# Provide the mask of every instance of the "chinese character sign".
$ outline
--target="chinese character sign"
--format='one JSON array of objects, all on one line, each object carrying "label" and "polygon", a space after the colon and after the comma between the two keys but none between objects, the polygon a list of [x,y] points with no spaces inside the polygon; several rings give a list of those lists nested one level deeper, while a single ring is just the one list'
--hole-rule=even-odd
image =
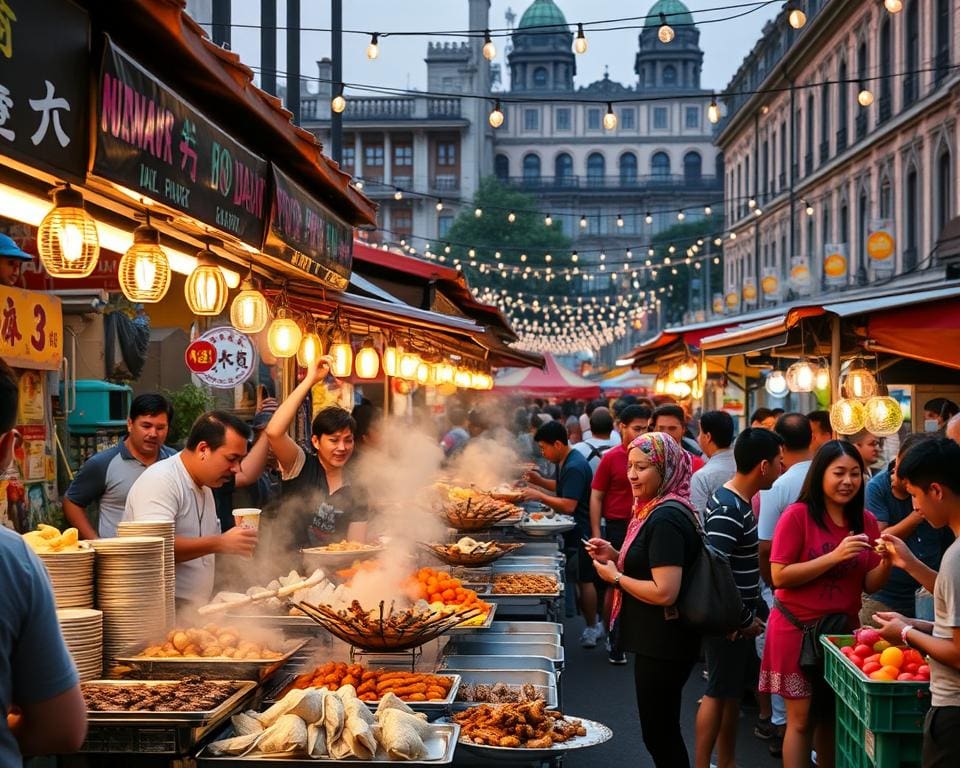
[{"label": "chinese character sign", "polygon": [[72,179],[82,179],[86,170],[88,95],[87,73],[89,65],[89,20],[85,10],[66,0],[0,0],[0,155],[5,155]]},{"label": "chinese character sign", "polygon": [[[255,350],[251,339],[246,335],[230,327],[219,327],[207,331],[187,348],[188,364],[200,380],[214,388],[231,388],[246,381],[254,371],[257,361]],[[196,360],[191,362],[189,356],[193,349]]]},{"label": "chinese character sign", "polygon": [[0,357],[13,367],[44,370],[58,370],[62,359],[63,324],[61,302],[56,296],[8,287],[0,286]]}]

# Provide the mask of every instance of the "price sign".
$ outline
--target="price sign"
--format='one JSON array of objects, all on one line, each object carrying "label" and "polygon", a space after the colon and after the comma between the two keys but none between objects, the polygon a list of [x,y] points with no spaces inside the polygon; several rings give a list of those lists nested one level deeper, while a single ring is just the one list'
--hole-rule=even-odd
[{"label": "price sign", "polygon": [[251,338],[231,327],[218,327],[207,331],[191,344],[187,351],[188,367],[190,367],[190,349],[197,345],[198,365],[202,370],[191,369],[201,381],[215,388],[231,388],[246,381],[252,374],[257,363],[256,353]]}]

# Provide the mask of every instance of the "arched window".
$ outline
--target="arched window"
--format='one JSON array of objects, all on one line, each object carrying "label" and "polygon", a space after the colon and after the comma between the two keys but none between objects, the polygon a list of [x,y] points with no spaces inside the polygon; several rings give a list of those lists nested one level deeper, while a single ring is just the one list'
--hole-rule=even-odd
[{"label": "arched window", "polygon": [[675,85],[677,81],[677,69],[672,65],[666,65],[663,69],[663,84],[669,86]]},{"label": "arched window", "polygon": [[718,152],[715,158],[715,174],[718,180],[724,177],[724,156],[722,152]]},{"label": "arched window", "polygon": [[554,171],[556,184],[562,186],[571,186],[573,183],[573,161],[571,155],[567,153],[562,153],[556,156],[554,166]]},{"label": "arched window", "polygon": [[845,61],[841,61],[838,71],[837,96],[838,127],[837,128],[837,152],[843,151],[847,145],[848,141],[848,114],[849,110],[848,95],[848,69]]},{"label": "arched window", "polygon": [[495,176],[501,180],[507,180],[509,177],[509,158],[505,155],[499,154],[495,156],[494,167]]},{"label": "arched window", "polygon": [[949,71],[950,59],[951,31],[951,20],[952,0],[937,0],[935,12],[935,81],[938,86]]},{"label": "arched window", "polygon": [[903,271],[911,270],[917,266],[918,257],[920,224],[919,219],[919,192],[918,175],[916,167],[911,164],[907,171],[904,189],[904,236]]},{"label": "arched window", "polygon": [[888,14],[882,14],[879,37],[879,58],[880,92],[879,107],[877,115],[878,122],[882,122],[890,117],[892,108],[891,97],[892,92],[891,79],[893,54],[892,49],[892,35],[890,18]]},{"label": "arched window", "polygon": [[906,73],[903,78],[903,101],[902,108],[906,108],[916,100],[919,94],[919,76],[917,71],[920,67],[920,37],[919,4],[918,0],[911,0],[905,10],[904,69]]},{"label": "arched window", "polygon": [[892,187],[888,176],[884,175],[881,181],[879,196],[879,213],[881,218],[887,219],[892,217]]},{"label": "arched window", "polygon": [[651,175],[657,178],[664,178],[669,177],[671,171],[670,164],[670,157],[664,152],[660,151],[653,154],[651,158]]},{"label": "arched window", "polygon": [[541,174],[541,163],[540,158],[535,154],[531,153],[524,156],[523,161],[523,178],[525,182],[534,181],[539,181]]},{"label": "arched window", "polygon": [[533,84],[535,88],[542,89],[547,87],[548,81],[548,73],[546,68],[542,67],[538,67],[534,69],[533,76]]},{"label": "arched window", "polygon": [[604,181],[605,171],[605,161],[604,157],[601,153],[595,152],[589,155],[587,159],[587,178],[589,186],[602,186]]},{"label": "arched window", "polygon": [[952,199],[951,195],[952,183],[952,162],[950,153],[946,145],[942,145],[938,154],[936,164],[936,209],[934,213],[934,238],[938,237],[951,217],[952,211]]},{"label": "arched window", "polygon": [[830,87],[829,83],[824,83],[821,89],[820,119],[821,117],[819,161],[821,165],[829,159],[830,151]]},{"label": "arched window", "polygon": [[690,151],[684,155],[683,164],[684,162],[684,178],[686,183],[695,183],[700,181],[702,176],[702,159],[700,154],[695,151]]},{"label": "arched window", "polygon": [[815,145],[814,132],[815,119],[814,115],[815,103],[814,95],[812,93],[808,95],[807,102],[805,124],[805,174],[808,175],[812,173],[814,165],[814,149]]},{"label": "arched window", "polygon": [[633,185],[637,183],[638,167],[637,156],[631,152],[626,152],[619,158],[619,169],[621,185]]}]

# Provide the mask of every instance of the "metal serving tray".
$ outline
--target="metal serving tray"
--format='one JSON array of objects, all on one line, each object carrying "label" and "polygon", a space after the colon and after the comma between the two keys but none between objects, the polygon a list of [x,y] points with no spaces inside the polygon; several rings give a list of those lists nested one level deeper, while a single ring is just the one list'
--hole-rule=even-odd
[{"label": "metal serving tray", "polygon": [[[544,698],[547,708],[556,709],[558,705],[556,677],[552,670],[526,669],[528,670],[463,670],[459,672],[463,685],[487,684],[492,686],[498,683],[503,683],[513,686],[519,686],[525,684],[532,684]],[[463,710],[482,702],[456,701],[451,705],[454,711]]]},{"label": "metal serving tray", "polygon": [[445,657],[440,664],[440,672],[456,672],[461,674],[465,671],[474,671],[533,670],[549,672],[552,676],[556,674],[556,668],[551,659],[544,656],[502,656],[498,655],[452,654]]},{"label": "metal serving tray", "polygon": [[278,659],[262,660],[237,660],[228,658],[176,657],[171,658],[132,656],[117,657],[115,661],[120,664],[131,667],[148,679],[168,679],[172,676],[183,676],[197,674],[205,678],[216,679],[258,680],[266,678],[282,666],[296,653],[309,643],[310,639],[292,639],[284,642],[285,653]]},{"label": "metal serving tray", "polygon": [[488,630],[490,634],[518,635],[546,633],[552,634],[562,638],[563,634],[563,623],[544,621],[521,621],[499,620],[494,622]]},{"label": "metal serving tray", "polygon": [[586,736],[572,738],[566,742],[556,743],[551,747],[542,749],[499,747],[475,744],[460,740],[459,747],[465,751],[470,752],[486,761],[504,761],[515,766],[531,763],[541,763],[555,760],[567,752],[599,745],[611,739],[613,734],[610,728],[601,723],[583,718],[566,715],[567,720],[580,720],[586,731]]},{"label": "metal serving tray", "polygon": [[[410,707],[416,711],[427,713],[441,713],[447,711],[454,702],[461,683],[461,677],[459,673],[443,671],[435,674],[439,674],[452,679],[452,683],[447,696],[443,700],[418,702],[414,701],[404,702]],[[290,684],[295,680],[298,674],[283,675],[281,683],[277,685],[271,685],[263,700],[265,704],[271,704],[278,700]],[[372,701],[363,701],[369,708],[374,710],[378,707],[380,699]]]},{"label": "metal serving tray", "polygon": [[314,621],[304,614],[291,615],[278,613],[264,613],[260,614],[244,613],[228,613],[227,617],[231,620],[248,626],[252,625],[268,629],[282,630],[286,632],[301,634],[308,632],[312,634],[317,634],[318,626]]},{"label": "metal serving tray", "polygon": [[[454,723],[432,723],[431,732],[424,741],[428,753],[426,757],[416,760],[392,760],[380,749],[371,761],[352,758],[337,760],[329,757],[313,758],[295,754],[277,755],[217,756],[209,754],[207,746],[196,754],[197,768],[204,766],[224,766],[252,764],[264,768],[287,768],[298,765],[310,765],[330,763],[340,763],[352,766],[381,766],[385,764],[399,764],[411,766],[429,766],[446,765],[452,763],[460,732],[460,726]],[[228,738],[234,735],[233,727],[229,726],[216,735],[216,740]]]},{"label": "metal serving tray", "polygon": [[561,645],[549,642],[524,642],[511,638],[505,641],[496,642],[491,635],[481,638],[474,638],[452,641],[447,647],[451,654],[503,656],[542,656],[548,658],[558,668],[562,668],[564,663],[564,649]]},{"label": "metal serving tray", "polygon": [[495,615],[498,607],[496,603],[493,603],[484,621],[480,624],[465,626],[456,626],[446,632],[445,635],[454,635],[471,634],[475,632],[482,632],[488,630],[494,622]]},{"label": "metal serving tray", "polygon": [[562,565],[560,557],[539,555],[531,556],[524,556],[520,555],[514,556],[508,555],[495,562],[499,570],[509,570],[512,568],[529,566],[534,567],[545,568],[551,570],[561,568]]},{"label": "metal serving tray", "polygon": [[[201,711],[135,711],[123,710],[115,711],[87,710],[87,721],[92,724],[118,724],[118,720],[128,724],[147,725],[197,726],[209,723],[226,715],[245,699],[258,686],[255,682],[243,680],[210,681],[210,682],[231,683],[237,687],[236,691],[213,710]],[[137,686],[157,687],[161,685],[178,685],[180,680],[92,680],[82,684],[121,688]]]}]

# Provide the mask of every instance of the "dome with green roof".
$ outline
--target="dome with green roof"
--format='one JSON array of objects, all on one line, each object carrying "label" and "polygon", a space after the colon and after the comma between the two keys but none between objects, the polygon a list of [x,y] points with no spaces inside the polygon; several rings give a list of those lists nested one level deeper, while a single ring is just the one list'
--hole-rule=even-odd
[{"label": "dome with green roof", "polygon": [[657,0],[648,12],[644,25],[646,27],[660,26],[660,14],[662,13],[666,15],[668,23],[672,25],[693,25],[694,21],[692,16],[687,7],[679,0]]},{"label": "dome with green roof", "polygon": [[[521,30],[527,28],[552,25],[567,26],[567,22],[563,13],[553,0],[535,0],[531,6],[523,13],[517,29]],[[563,30],[557,28],[558,32]]]}]

